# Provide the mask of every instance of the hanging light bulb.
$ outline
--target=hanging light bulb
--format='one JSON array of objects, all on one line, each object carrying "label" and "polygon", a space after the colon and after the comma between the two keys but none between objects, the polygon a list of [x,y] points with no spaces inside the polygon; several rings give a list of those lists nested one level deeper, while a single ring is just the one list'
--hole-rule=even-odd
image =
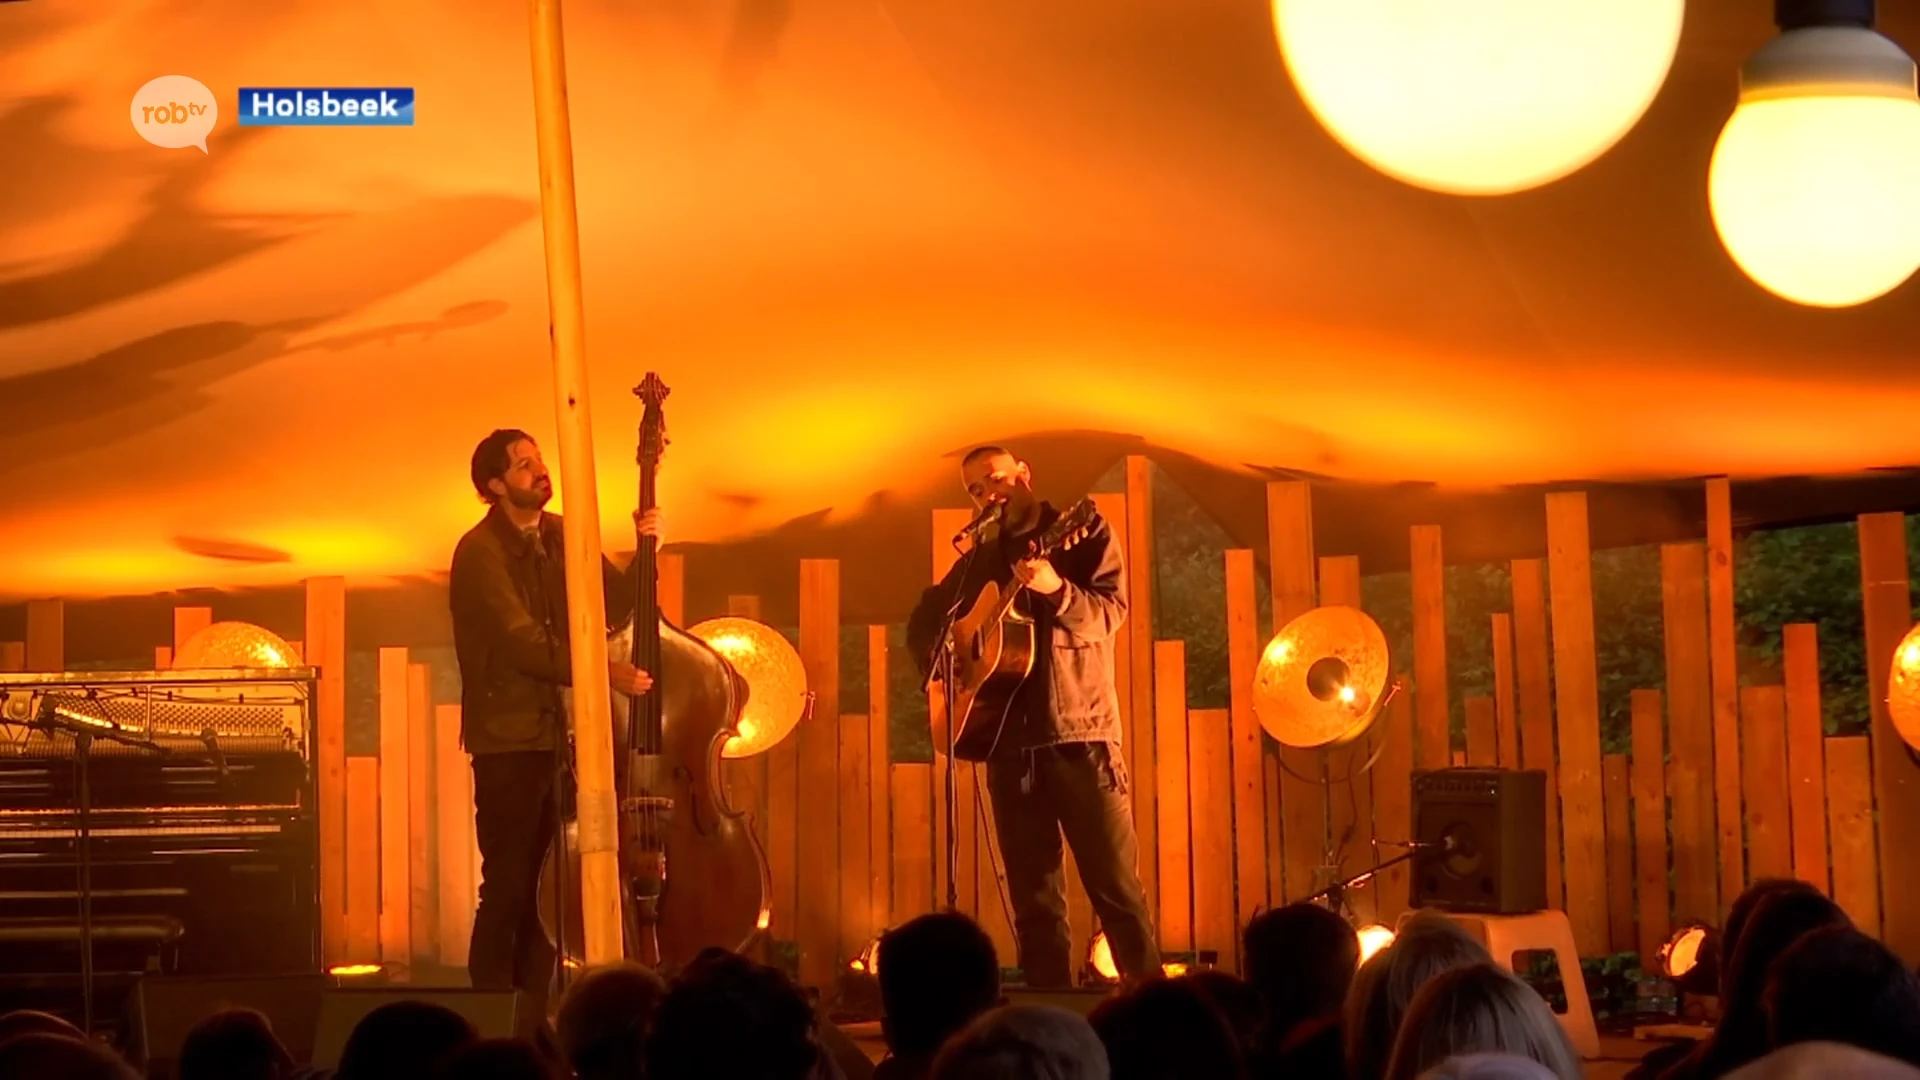
[{"label": "hanging light bulb", "polygon": [[1415,186],[1452,194],[1497,195],[1538,187],[1573,173],[1601,156],[1633,128],[1663,86],[1675,56],[1684,19],[1683,0],[1272,0],[1274,23],[1284,62],[1303,99],[1321,125],[1350,152],[1381,172]]},{"label": "hanging light bulb", "polygon": [[1873,31],[1874,0],[1777,0],[1775,18],[1783,33],[1752,56],[1742,68],[1739,103],[1720,134],[1709,170],[1709,200],[1716,229],[1728,254],[1753,281],[1784,299],[1809,306],[1842,307],[1866,303],[1900,286],[1920,265],[1920,110],[1915,64],[1897,45]]}]

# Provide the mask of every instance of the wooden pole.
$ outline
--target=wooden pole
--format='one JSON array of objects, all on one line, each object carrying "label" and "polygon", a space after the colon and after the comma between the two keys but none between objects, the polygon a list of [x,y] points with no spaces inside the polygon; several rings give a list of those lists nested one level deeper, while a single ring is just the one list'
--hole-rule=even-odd
[{"label": "wooden pole", "polygon": [[617,856],[617,823],[613,773],[613,748],[601,566],[602,556],[585,350],[580,261],[560,0],[530,0],[532,59],[542,214],[548,282],[562,488],[573,525],[563,530],[574,709],[578,825],[585,960],[590,965],[619,960],[623,954]]}]

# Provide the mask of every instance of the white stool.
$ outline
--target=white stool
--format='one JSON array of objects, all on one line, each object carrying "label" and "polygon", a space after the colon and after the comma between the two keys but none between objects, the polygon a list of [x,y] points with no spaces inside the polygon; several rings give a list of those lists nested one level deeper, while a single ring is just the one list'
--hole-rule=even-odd
[{"label": "white stool", "polygon": [[[1600,1057],[1600,1043],[1570,923],[1564,911],[1550,910],[1522,915],[1488,915],[1469,913],[1437,912],[1460,926],[1486,948],[1496,964],[1512,973],[1517,952],[1546,951],[1554,953],[1564,989],[1568,1010],[1556,1014],[1577,1053],[1589,1061]],[[1415,913],[1411,911],[1401,914],[1397,930]]]}]

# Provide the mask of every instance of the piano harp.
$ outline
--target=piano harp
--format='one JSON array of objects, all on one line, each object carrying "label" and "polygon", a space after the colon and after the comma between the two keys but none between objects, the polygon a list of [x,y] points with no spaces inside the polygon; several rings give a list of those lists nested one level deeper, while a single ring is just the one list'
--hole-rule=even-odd
[{"label": "piano harp", "polygon": [[[81,970],[78,728],[88,730],[88,857],[94,968],[99,982],[137,974],[250,975],[314,972],[320,967],[317,822],[312,739],[315,668],[0,675],[0,953],[9,957],[0,986],[61,986]],[[125,746],[114,735],[151,746]]]}]

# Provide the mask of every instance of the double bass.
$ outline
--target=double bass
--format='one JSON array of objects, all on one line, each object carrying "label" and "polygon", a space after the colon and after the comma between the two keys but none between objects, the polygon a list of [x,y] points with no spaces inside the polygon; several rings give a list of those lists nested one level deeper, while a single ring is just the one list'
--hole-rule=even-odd
[{"label": "double bass", "polygon": [[[767,860],[747,815],[730,805],[720,771],[722,748],[733,735],[749,692],[745,681],[717,651],[666,620],[659,610],[656,538],[637,536],[633,621],[612,643],[624,644],[629,662],[653,676],[653,690],[632,699],[614,694],[615,785],[619,801],[619,859],[625,957],[656,969],[674,971],[710,947],[743,952],[767,926],[771,881]],[[657,508],[656,478],[666,442],[663,404],[670,391],[654,372],[633,391],[644,404],[639,430],[639,511]],[[568,909],[560,920],[563,954],[578,963],[584,952],[579,915],[579,857],[573,829],[567,832]],[[541,907],[550,930],[554,923],[552,882],[543,885]]]}]

